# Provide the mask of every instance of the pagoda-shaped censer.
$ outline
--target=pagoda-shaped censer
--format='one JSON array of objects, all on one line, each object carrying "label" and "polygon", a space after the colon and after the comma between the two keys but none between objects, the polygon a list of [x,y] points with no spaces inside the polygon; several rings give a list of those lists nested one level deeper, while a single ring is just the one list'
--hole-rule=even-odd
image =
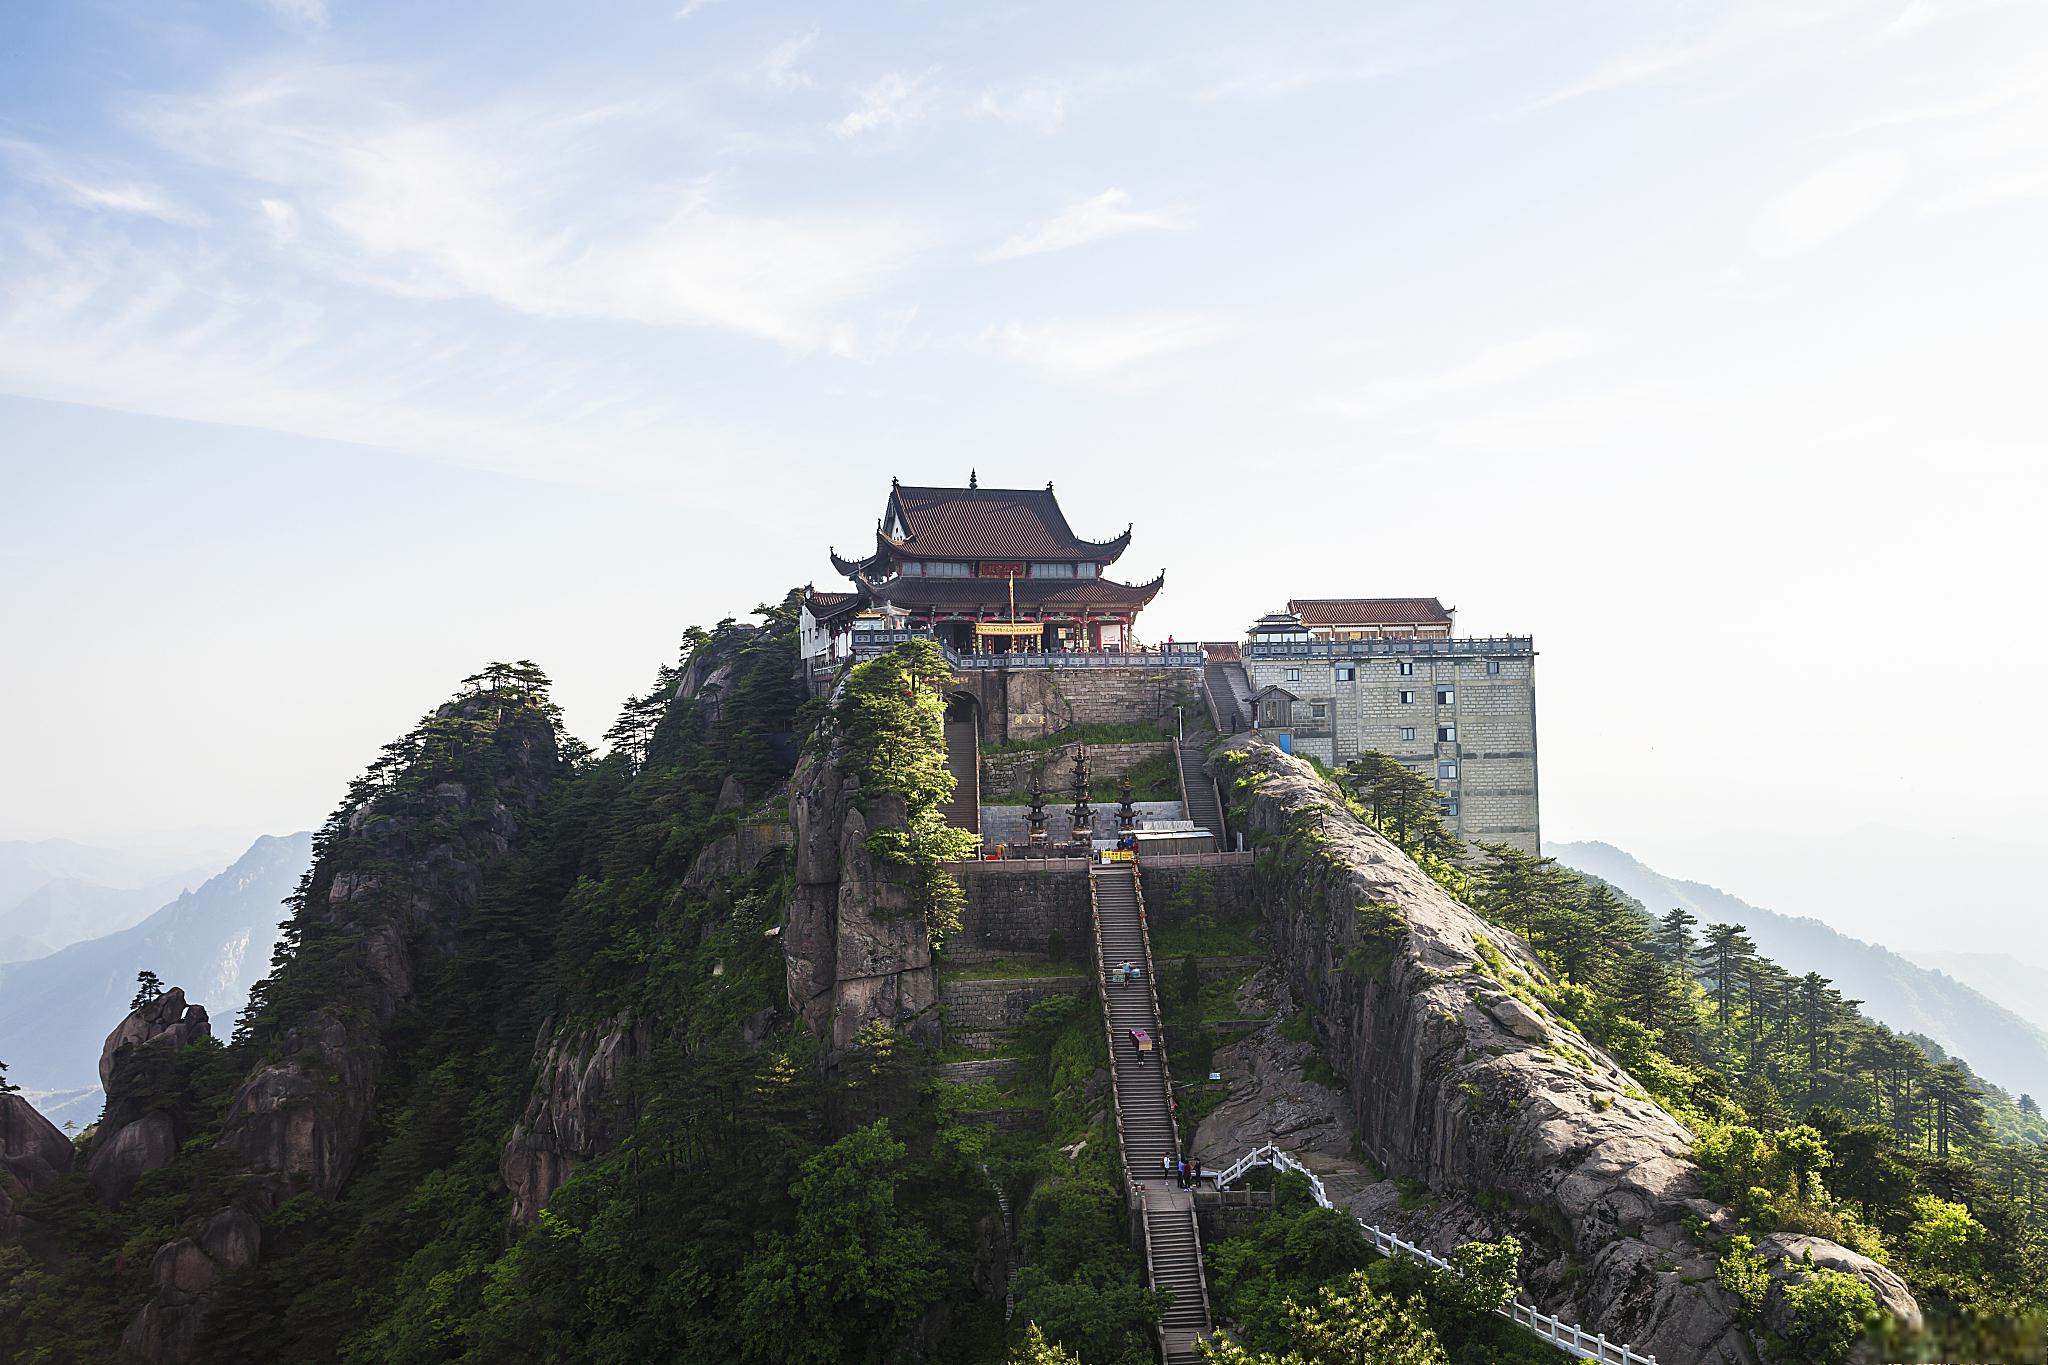
[{"label": "pagoda-shaped censer", "polygon": [[1029,846],[1035,850],[1042,850],[1048,842],[1048,817],[1045,811],[1045,793],[1040,789],[1038,780],[1035,776],[1029,796],[1029,811],[1027,816]]},{"label": "pagoda-shaped censer", "polygon": [[1073,840],[1079,844],[1093,840],[1095,813],[1089,803],[1089,766],[1085,745],[1078,746],[1074,769],[1073,786],[1074,804],[1070,811]]},{"label": "pagoda-shaped censer", "polygon": [[1130,832],[1136,829],[1139,817],[1132,799],[1133,793],[1133,785],[1127,776],[1119,779],[1119,807],[1116,813],[1117,828],[1121,832]]}]

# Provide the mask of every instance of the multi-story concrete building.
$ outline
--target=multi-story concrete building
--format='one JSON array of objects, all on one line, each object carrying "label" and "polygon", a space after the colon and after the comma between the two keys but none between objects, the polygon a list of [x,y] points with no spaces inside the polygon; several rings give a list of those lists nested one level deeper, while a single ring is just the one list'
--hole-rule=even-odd
[{"label": "multi-story concrete building", "polygon": [[1533,639],[1529,637],[1457,638],[1449,632],[1450,616],[1434,599],[1345,599],[1290,602],[1291,611],[1263,617],[1251,630],[1242,659],[1256,702],[1257,723],[1291,750],[1339,768],[1367,751],[1384,752],[1434,779],[1448,824],[1463,841],[1503,843],[1533,853],[1540,847]]}]

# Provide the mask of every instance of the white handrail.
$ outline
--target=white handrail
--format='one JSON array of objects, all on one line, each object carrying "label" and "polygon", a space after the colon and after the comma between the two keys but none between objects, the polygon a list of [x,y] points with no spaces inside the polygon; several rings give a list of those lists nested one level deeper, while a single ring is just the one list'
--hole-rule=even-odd
[{"label": "white handrail", "polygon": [[[1637,1352],[1622,1343],[1610,1343],[1603,1334],[1586,1334],[1580,1326],[1565,1322],[1518,1300],[1493,1311],[1579,1359],[1606,1362],[1610,1365],[1657,1365],[1656,1356]],[[1313,1198],[1321,1208],[1336,1208],[1320,1179],[1294,1157],[1271,1143],[1249,1151],[1216,1178],[1218,1190],[1235,1182],[1255,1166],[1270,1166],[1299,1173],[1307,1178]],[[1447,1272],[1452,1269],[1451,1263],[1440,1256],[1360,1219],[1356,1219],[1376,1251],[1383,1255],[1399,1254]]]}]

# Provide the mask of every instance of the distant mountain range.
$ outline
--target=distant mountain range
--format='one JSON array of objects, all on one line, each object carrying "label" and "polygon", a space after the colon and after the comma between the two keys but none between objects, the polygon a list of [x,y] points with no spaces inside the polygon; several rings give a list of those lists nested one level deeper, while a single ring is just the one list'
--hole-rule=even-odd
[{"label": "distant mountain range", "polygon": [[31,841],[0,839],[0,963],[42,957],[67,945],[130,927],[183,890],[196,887],[226,859],[226,854],[200,856],[191,849],[123,849],[98,847],[61,839]]},{"label": "distant mountain range", "polygon": [[2025,1017],[1943,971],[1932,970],[1886,948],[1853,938],[1813,919],[1788,915],[1753,905],[1708,884],[1665,877],[1622,850],[1601,842],[1547,843],[1544,851],[1565,865],[1603,879],[1643,903],[1653,915],[1679,906],[1699,917],[1701,923],[1730,922],[1743,924],[1760,951],[1797,975],[1815,971],[1832,980],[1845,997],[1862,1000],[1864,1013],[1898,1031],[1922,1033],[1966,1061],[1979,1075],[2007,1089],[2048,1099],[2048,1033]]},{"label": "distant mountain range", "polygon": [[9,1077],[53,1122],[89,1123],[97,1116],[102,1099],[96,1067],[105,1036],[126,1014],[139,970],[153,970],[167,986],[183,986],[189,999],[208,1008],[217,1035],[226,1036],[254,981],[267,973],[278,925],[286,913],[281,905],[311,861],[310,832],[260,838],[231,867],[123,930],[78,942],[35,960],[0,964],[0,1058],[9,1064]]},{"label": "distant mountain range", "polygon": [[2048,1029],[2048,969],[1998,953],[1907,949],[1904,954],[1925,967],[1961,981],[2042,1028]]}]

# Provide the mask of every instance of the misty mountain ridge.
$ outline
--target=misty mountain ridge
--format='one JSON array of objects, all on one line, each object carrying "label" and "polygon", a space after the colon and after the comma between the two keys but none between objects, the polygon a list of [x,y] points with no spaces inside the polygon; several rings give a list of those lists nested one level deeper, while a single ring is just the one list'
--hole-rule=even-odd
[{"label": "misty mountain ridge", "polygon": [[0,908],[0,964],[40,958],[69,945],[132,927],[174,897],[200,885],[215,868],[209,867],[189,868],[130,889],[69,877],[49,880],[9,907]]},{"label": "misty mountain ridge", "polygon": [[73,944],[36,960],[0,964],[0,1058],[9,1064],[9,1075],[53,1122],[90,1123],[102,1103],[97,1064],[106,1034],[127,1012],[138,972],[147,969],[184,988],[192,1002],[205,1006],[223,1035],[246,1001],[250,986],[269,971],[271,953],[284,912],[282,903],[311,861],[311,833],[259,837],[233,865],[126,929]]},{"label": "misty mountain ridge", "polygon": [[1701,924],[1742,923],[1760,952],[1795,974],[1817,972],[1831,980],[1844,996],[1862,1000],[1864,1013],[1899,1032],[1922,1034],[1965,1060],[1979,1075],[2009,1090],[2040,1096],[2048,1093],[2048,1033],[1990,996],[1942,972],[1928,969],[1885,947],[1854,938],[1819,921],[1761,908],[1706,883],[1666,877],[1619,848],[1597,841],[1546,843],[1544,852],[1565,865],[1601,879],[1641,902],[1653,916],[1678,906],[1699,917]]}]

